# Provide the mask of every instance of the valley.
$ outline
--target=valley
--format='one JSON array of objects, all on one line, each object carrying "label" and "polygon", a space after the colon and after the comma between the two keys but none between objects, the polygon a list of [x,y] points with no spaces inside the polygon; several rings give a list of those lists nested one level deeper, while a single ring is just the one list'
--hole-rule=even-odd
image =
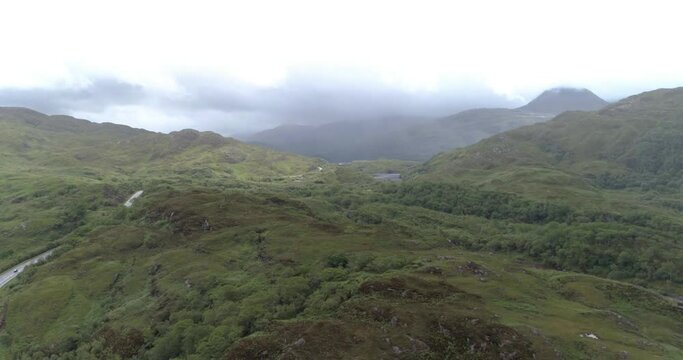
[{"label": "valley", "polygon": [[[6,269],[53,248],[49,261],[28,267],[0,290],[4,311],[0,323],[0,357],[23,359],[352,359],[624,359],[683,358],[683,311],[675,299],[683,294],[683,262],[679,147],[683,138],[683,90],[665,89],[633,96],[594,112],[566,112],[547,122],[507,131],[467,147],[446,151],[423,163],[397,160],[356,161],[344,165],[276,151],[206,132],[186,130],[165,134],[12,108],[0,108],[0,160],[0,201],[1,269]],[[401,181],[377,181],[374,174],[400,174]]]},{"label": "valley", "polygon": [[564,88],[553,88],[545,91],[524,106],[512,109],[500,108],[480,108],[465,110],[453,115],[435,119],[420,117],[399,117],[374,120],[356,121],[342,121],[314,126],[292,125],[285,125],[244,137],[247,142],[308,156],[318,157],[335,162],[348,162],[356,160],[398,159],[411,161],[424,161],[441,152],[473,144],[481,140],[504,131],[548,120],[565,111],[583,111],[598,110],[605,107],[608,103],[587,89]]}]

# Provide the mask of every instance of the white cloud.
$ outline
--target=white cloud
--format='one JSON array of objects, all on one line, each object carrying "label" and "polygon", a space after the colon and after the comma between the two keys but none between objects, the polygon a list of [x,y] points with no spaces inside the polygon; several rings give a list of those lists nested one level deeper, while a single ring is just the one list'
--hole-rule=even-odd
[{"label": "white cloud", "polygon": [[[73,116],[100,122],[109,122],[127,125],[139,128],[143,128],[151,131],[168,132],[179,129],[192,127],[192,121],[184,116],[175,115],[171,115],[163,111],[145,106],[133,105],[113,105],[100,112],[78,111],[73,112]],[[164,126],[167,124],[172,126]]]},{"label": "white cloud", "polygon": [[183,90],[176,81],[178,74],[200,74],[216,81],[233,81],[266,88],[281,86],[296,70],[304,68],[357,69],[388,85],[410,91],[436,93],[457,83],[468,85],[478,82],[511,99],[527,98],[550,86],[573,85],[591,88],[601,95],[611,98],[659,86],[672,86],[683,83],[683,48],[679,46],[681,4],[676,1],[652,0],[645,3],[638,1],[462,1],[322,1],[304,0],[282,1],[131,1],[102,2],[79,0],[48,1],[25,0],[2,3],[3,19],[0,23],[0,87],[55,87],[87,84],[91,77],[109,77],[165,92],[182,94]]}]

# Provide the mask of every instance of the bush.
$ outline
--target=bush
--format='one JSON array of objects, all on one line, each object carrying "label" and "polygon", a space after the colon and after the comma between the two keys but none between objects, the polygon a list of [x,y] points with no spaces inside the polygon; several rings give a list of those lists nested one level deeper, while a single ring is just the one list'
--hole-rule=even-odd
[{"label": "bush", "polygon": [[336,268],[345,268],[349,265],[349,260],[347,256],[343,254],[336,254],[329,256],[327,259],[326,265],[327,267]]},{"label": "bush", "polygon": [[84,204],[77,203],[69,206],[65,209],[59,217],[56,224],[55,223],[54,228],[64,233],[68,233],[72,231],[83,224],[87,209]]},{"label": "bush", "polygon": [[211,333],[200,342],[197,347],[197,352],[200,356],[200,358],[207,359],[213,359],[220,358],[225,352],[239,337],[239,329],[235,326],[220,326],[213,329]]},{"label": "bush", "polygon": [[411,261],[404,257],[400,256],[387,256],[383,257],[379,257],[372,260],[365,268],[366,271],[377,273],[383,273],[387,271],[397,269],[401,269],[409,265]]},{"label": "bush", "polygon": [[348,277],[348,270],[341,268],[329,268],[323,270],[321,274],[321,279],[326,282],[343,281]]}]

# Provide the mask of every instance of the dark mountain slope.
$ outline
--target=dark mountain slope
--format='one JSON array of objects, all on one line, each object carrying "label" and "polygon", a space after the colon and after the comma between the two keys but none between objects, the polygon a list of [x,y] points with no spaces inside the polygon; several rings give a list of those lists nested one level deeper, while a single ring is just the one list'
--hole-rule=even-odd
[{"label": "dark mountain slope", "polygon": [[584,111],[591,111],[598,110],[608,105],[608,103],[587,89],[565,88],[556,88],[547,90],[526,105],[518,109],[519,110],[528,112],[558,114],[567,111],[577,110]]},{"label": "dark mountain slope", "polygon": [[437,153],[472,144],[480,140],[504,131],[549,120],[556,115],[565,111],[584,111],[597,110],[608,104],[587,89],[558,88],[545,91],[525,106],[515,109],[477,109],[469,110],[441,119],[409,128],[395,138],[399,139],[396,149],[411,149],[412,153],[402,153],[401,158],[426,160]]},{"label": "dark mountain slope", "polygon": [[435,120],[387,121],[376,123],[342,122],[319,126],[283,126],[252,135],[248,141],[285,151],[320,157],[333,161],[345,161],[382,158],[412,160],[425,160],[440,152],[468,145],[495,134],[518,127],[545,121],[566,110],[597,110],[607,103],[588,90],[561,88],[546,91],[526,106],[516,109],[472,109],[447,117]]},{"label": "dark mountain slope", "polygon": [[393,133],[425,120],[417,118],[398,118],[380,119],[366,122],[352,121],[337,122],[316,126],[294,125],[285,125],[251,135],[246,140],[252,143],[269,147],[282,151],[291,152],[308,156],[318,157],[335,162],[346,162],[354,160],[360,160],[375,159],[385,157],[394,158],[394,146]]}]

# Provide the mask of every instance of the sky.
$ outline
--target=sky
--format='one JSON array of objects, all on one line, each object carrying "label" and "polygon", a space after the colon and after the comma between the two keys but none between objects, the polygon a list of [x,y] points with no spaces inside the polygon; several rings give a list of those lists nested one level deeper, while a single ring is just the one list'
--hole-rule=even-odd
[{"label": "sky", "polygon": [[66,114],[101,122],[108,121],[165,132],[186,128],[216,131],[225,135],[245,134],[287,123],[313,124],[344,120],[368,121],[379,118],[444,116],[467,108],[485,106],[520,106],[547,88],[559,86],[586,87],[609,101],[656,88],[683,86],[683,49],[680,45],[682,5],[677,1],[530,1],[430,1],[353,1],[199,1],[77,1],[2,1],[0,28],[0,106],[25,106],[51,114]]}]

